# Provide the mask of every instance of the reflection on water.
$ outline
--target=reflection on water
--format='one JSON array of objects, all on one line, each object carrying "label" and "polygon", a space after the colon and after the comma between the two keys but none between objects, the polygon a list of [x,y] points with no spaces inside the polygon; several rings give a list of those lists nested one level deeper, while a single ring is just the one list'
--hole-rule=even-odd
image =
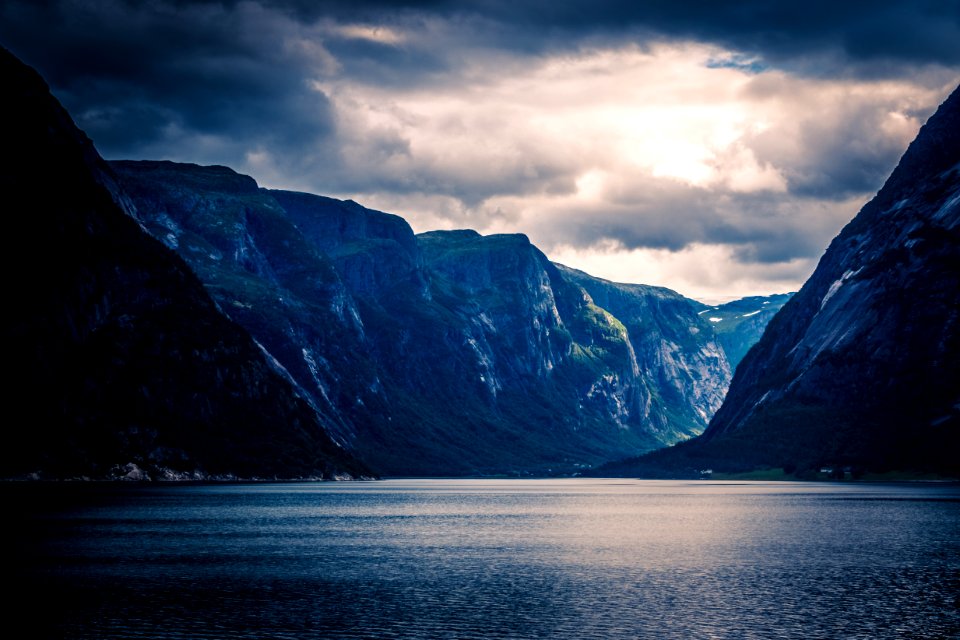
[{"label": "reflection on water", "polygon": [[[607,480],[485,481],[397,480],[384,482],[197,486],[7,485],[0,492],[15,518],[7,526],[19,598],[7,602],[11,615],[33,626],[38,636],[89,638],[938,638],[960,636],[960,487],[850,484],[675,482]],[[47,604],[44,616],[30,616],[25,606],[40,601]]]}]

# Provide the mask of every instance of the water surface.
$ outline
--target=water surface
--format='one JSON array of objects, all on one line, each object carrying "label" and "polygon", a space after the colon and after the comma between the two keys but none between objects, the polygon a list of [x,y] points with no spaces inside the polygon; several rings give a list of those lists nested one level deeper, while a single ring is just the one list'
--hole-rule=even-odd
[{"label": "water surface", "polygon": [[[890,485],[806,483],[592,480],[396,480],[379,482],[181,486],[73,485],[12,485],[1,490],[15,517],[6,527],[19,597],[7,602],[8,614],[33,626],[38,637],[93,638],[679,638],[941,638],[960,637],[960,486]],[[41,601],[47,609],[43,616],[27,615],[26,604]]]}]

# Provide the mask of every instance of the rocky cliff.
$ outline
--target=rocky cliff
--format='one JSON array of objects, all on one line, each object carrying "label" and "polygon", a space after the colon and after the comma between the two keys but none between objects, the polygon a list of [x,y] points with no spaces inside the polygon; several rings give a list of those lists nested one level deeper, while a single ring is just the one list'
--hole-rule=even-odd
[{"label": "rocky cliff", "polygon": [[629,470],[688,467],[739,470],[761,467],[781,467],[799,474],[822,465],[879,471],[900,469],[960,474],[960,280],[960,88],[951,95],[923,127],[884,186],[832,242],[811,278],[771,321],[760,341],[739,364],[727,397],[705,433],[693,443],[635,462]]},{"label": "rocky cliff", "polygon": [[[9,415],[0,462],[0,476],[80,477],[327,477],[367,474],[366,468],[328,437],[321,419],[295,389],[288,376],[242,328],[222,315],[195,275],[179,257],[148,235],[132,216],[131,201],[119,190],[114,174],[51,94],[38,75],[0,48],[0,72],[5,90],[0,112],[5,150],[0,161],[0,187],[5,195],[8,247],[1,253],[10,302],[17,306],[3,315],[9,370],[2,397]],[[236,189],[249,186],[237,176]]]},{"label": "rocky cliff", "polygon": [[349,444],[354,437],[353,421],[367,419],[365,407],[378,406],[374,374],[358,388],[350,384],[351,376],[344,377],[340,371],[371,371],[357,307],[330,257],[298,229],[273,197],[260,189],[253,179],[225,168],[148,161],[111,163],[144,226],[168,247],[178,252],[190,265],[226,314],[248,330],[283,366],[337,439]]},{"label": "rocky cliff", "polygon": [[[403,218],[318,195],[255,189],[251,180],[222,168],[151,162],[118,162],[113,165],[146,227],[192,264],[227,314],[246,327],[287,370],[316,408],[334,424],[339,437],[383,473],[420,475],[571,472],[598,462],[654,449],[702,432],[729,381],[729,369],[709,327],[696,316],[697,304],[665,290],[606,283],[554,265],[522,235],[483,236],[473,231],[435,232],[415,236]],[[594,297],[612,286],[605,299],[630,314],[629,327]]]},{"label": "rocky cliff", "polygon": [[597,305],[610,312],[624,324],[629,336],[638,371],[637,379],[643,390],[646,399],[641,410],[643,417],[667,441],[681,441],[702,433],[713,414],[719,408],[730,381],[730,366],[709,322],[700,317],[700,304],[665,288],[634,284],[615,283],[594,277],[577,270],[561,267],[565,277],[583,288]]},{"label": "rocky cliff", "polygon": [[[960,167],[960,90],[954,92],[921,130],[880,192],[832,242],[811,279],[772,321],[764,337],[738,370],[726,401],[703,438],[708,441],[741,431],[782,433],[784,464],[805,464],[812,455],[824,461],[883,467],[958,465],[954,458],[960,425]],[[797,434],[816,437],[819,445],[804,447]]]}]

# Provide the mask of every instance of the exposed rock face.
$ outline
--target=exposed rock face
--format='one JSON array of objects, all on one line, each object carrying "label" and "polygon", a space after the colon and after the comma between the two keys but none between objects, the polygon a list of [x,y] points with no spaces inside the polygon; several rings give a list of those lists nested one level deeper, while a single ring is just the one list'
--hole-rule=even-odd
[{"label": "exposed rock face", "polygon": [[637,335],[587,293],[586,283],[602,291],[601,281],[555,266],[522,235],[482,236],[473,231],[434,232],[415,236],[402,218],[322,196],[256,189],[247,179],[220,168],[150,162],[121,162],[113,164],[145,225],[192,264],[226,313],[245,326],[284,365],[316,408],[336,426],[338,436],[385,474],[426,474],[542,473],[572,471],[601,461],[647,451],[702,432],[729,379],[729,370],[710,329],[697,319],[695,303],[666,290],[622,287],[623,309],[630,312]]},{"label": "exposed rock face", "polygon": [[475,306],[463,311],[474,338],[489,346],[489,354],[479,354],[481,360],[495,364],[485,377],[491,395],[529,375],[544,379],[565,357],[570,342],[560,333],[564,324],[557,306],[554,283],[557,279],[556,271],[545,257],[522,235],[481,236],[472,231],[422,233],[418,238],[432,272],[454,289],[458,297]]},{"label": "exposed rock face", "polygon": [[[222,315],[186,263],[142,230],[110,169],[33,71],[0,48],[0,69],[5,93],[0,105],[4,150],[0,164],[0,185],[7,200],[6,230],[9,243],[2,253],[9,298],[18,308],[3,315],[9,370],[3,398],[9,416],[27,417],[29,424],[8,424],[0,461],[0,475],[46,477],[118,475],[133,479],[166,474],[301,477],[368,473],[343,449],[330,440],[316,414],[245,330]],[[246,189],[251,181],[236,176],[236,189]]]},{"label": "exposed rock face", "polygon": [[710,419],[720,405],[730,381],[730,367],[710,325],[699,316],[700,305],[668,289],[643,285],[615,283],[593,277],[576,270],[562,267],[565,277],[583,287],[595,303],[617,317],[627,329],[638,372],[638,379],[646,399],[641,410],[643,420],[650,422],[666,442],[676,442],[702,433]]},{"label": "exposed rock face", "polygon": [[642,408],[646,403],[638,377],[639,372],[626,329],[615,316],[595,305],[583,289],[571,281],[522,235],[481,236],[472,230],[421,234],[418,238],[439,289],[451,291],[459,300],[469,344],[474,347],[491,400],[512,396],[522,404],[524,395],[539,397],[544,406],[539,411],[558,411],[552,420],[559,424],[569,424],[574,431],[637,442],[645,448],[659,441],[654,425],[645,420]]},{"label": "exposed rock face", "polygon": [[697,313],[710,324],[727,357],[731,370],[734,371],[751,347],[758,342],[769,322],[790,298],[793,293],[766,296],[753,296],[714,306],[706,306]]},{"label": "exposed rock face", "polygon": [[748,463],[805,467],[820,463],[841,463],[877,468],[907,468],[958,469],[960,422],[960,147],[960,90],[954,92],[921,130],[880,192],[832,242],[812,277],[770,323],[762,339],[740,364],[726,400],[702,439],[708,445],[730,449],[732,443],[746,443]]},{"label": "exposed rock face", "polygon": [[366,354],[361,321],[353,298],[342,282],[333,261],[298,229],[275,199],[257,186],[253,179],[223,167],[205,167],[167,162],[120,162],[110,163],[136,207],[136,215],[153,235],[184,257],[228,316],[246,328],[284,367],[336,437],[349,444],[355,436],[350,407],[376,404],[376,393],[368,388],[375,377],[358,389],[344,382],[340,371],[361,368]]}]

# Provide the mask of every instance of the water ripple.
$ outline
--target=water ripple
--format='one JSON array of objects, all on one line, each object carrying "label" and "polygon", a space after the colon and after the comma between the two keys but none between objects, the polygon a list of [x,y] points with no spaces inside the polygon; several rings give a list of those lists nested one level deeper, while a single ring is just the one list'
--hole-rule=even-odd
[{"label": "water ripple", "polygon": [[[727,638],[944,638],[960,636],[960,491],[956,486],[920,487],[818,484],[613,482],[591,481],[397,481],[340,486],[327,484],[74,489],[68,505],[30,489],[3,487],[4,497],[31,507],[18,516],[24,534],[11,541],[20,601],[55,603],[44,617],[30,617],[35,637],[96,638],[340,639]],[[27,616],[16,597],[7,607],[13,615]]]}]

